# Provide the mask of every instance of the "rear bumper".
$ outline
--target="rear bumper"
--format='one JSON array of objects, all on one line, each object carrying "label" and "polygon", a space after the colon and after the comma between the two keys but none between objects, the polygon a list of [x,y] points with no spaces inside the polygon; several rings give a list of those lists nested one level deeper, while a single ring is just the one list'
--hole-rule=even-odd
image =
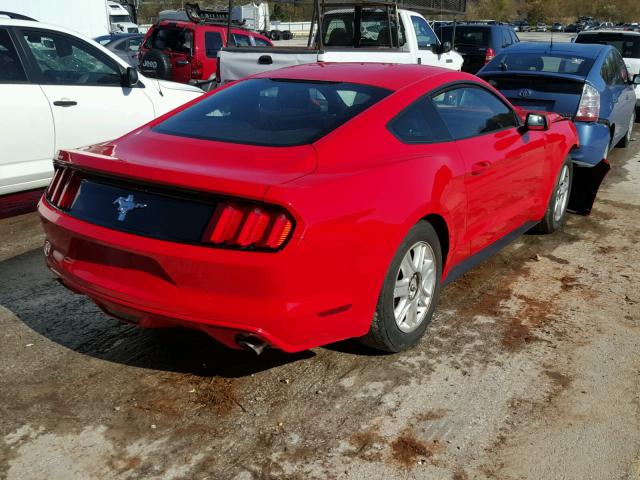
[{"label": "rear bumper", "polygon": [[293,238],[283,250],[275,253],[243,252],[176,243],[146,238],[93,225],[61,213],[42,199],[38,208],[47,238],[45,252],[47,265],[69,289],[91,297],[94,302],[112,316],[146,327],[161,327],[179,325],[202,330],[228,346],[237,348],[236,338],[237,334],[251,334],[282,350],[290,352],[299,351],[366,333],[371,320],[371,313],[354,301],[355,296],[351,288],[352,266],[339,262],[299,238]]},{"label": "rear bumper", "polygon": [[571,152],[571,158],[578,165],[586,167],[592,167],[598,165],[607,155],[610,144],[610,130],[608,126],[602,123],[590,122],[575,122],[576,129],[578,133],[580,146]]}]

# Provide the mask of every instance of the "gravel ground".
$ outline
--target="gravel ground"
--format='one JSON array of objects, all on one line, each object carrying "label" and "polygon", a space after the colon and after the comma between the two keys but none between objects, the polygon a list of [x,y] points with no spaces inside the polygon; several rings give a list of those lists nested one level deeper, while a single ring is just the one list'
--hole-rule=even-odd
[{"label": "gravel ground", "polygon": [[350,341],[291,355],[269,350],[259,357],[223,348],[201,333],[182,330],[143,330],[121,324],[99,312],[91,302],[64,289],[46,271],[38,244],[43,240],[34,214],[0,221],[0,478],[8,480],[155,479],[426,479],[640,479],[640,268],[640,141],[627,150],[617,150],[609,157],[613,165],[590,217],[571,216],[564,229],[551,236],[527,235],[444,289],[438,312],[423,341],[414,349],[398,355],[377,355]]}]

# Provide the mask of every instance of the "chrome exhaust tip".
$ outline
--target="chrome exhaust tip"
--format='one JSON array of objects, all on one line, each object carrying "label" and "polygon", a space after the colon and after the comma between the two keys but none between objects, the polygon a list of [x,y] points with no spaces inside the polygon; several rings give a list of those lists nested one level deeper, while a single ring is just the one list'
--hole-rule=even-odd
[{"label": "chrome exhaust tip", "polygon": [[249,335],[238,335],[236,338],[236,343],[241,347],[246,350],[253,351],[256,355],[260,355],[268,344],[265,341],[257,337]]}]

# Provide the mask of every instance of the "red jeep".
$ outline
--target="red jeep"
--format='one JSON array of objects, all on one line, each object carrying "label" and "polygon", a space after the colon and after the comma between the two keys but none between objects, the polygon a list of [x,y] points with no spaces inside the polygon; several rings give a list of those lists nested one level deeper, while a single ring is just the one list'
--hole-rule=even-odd
[{"label": "red jeep", "polygon": [[[223,22],[163,20],[151,26],[146,35],[139,54],[139,65],[141,73],[148,77],[159,78],[184,83],[194,83],[212,78],[216,75],[218,60],[217,56],[220,49],[227,46],[227,25]],[[231,26],[231,41],[234,46],[272,46],[272,42],[267,37],[256,32],[241,27]]]}]

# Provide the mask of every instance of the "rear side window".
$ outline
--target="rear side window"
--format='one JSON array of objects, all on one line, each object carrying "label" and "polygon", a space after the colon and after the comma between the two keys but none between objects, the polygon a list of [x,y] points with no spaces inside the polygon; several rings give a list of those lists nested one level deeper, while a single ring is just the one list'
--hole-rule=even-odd
[{"label": "rear side window", "polygon": [[150,49],[157,49],[162,51],[166,51],[178,53],[191,54],[193,46],[193,34],[192,30],[185,28],[164,27],[160,26],[155,29],[145,42],[144,47]]},{"label": "rear side window", "polygon": [[222,38],[220,32],[205,32],[205,44],[206,56],[209,58],[216,58],[220,49],[223,47]]},{"label": "rear side window", "polygon": [[233,38],[236,46],[251,46],[249,36],[240,34],[233,34]]},{"label": "rear side window", "polygon": [[430,143],[450,140],[450,135],[435,111],[432,104],[426,98],[421,98],[403,111],[392,120],[388,126],[389,130],[400,140],[405,143]]},{"label": "rear side window", "polygon": [[266,46],[264,47],[272,46],[267,41],[259,37],[253,37],[254,41],[256,46]]},{"label": "rear side window", "polygon": [[335,129],[390,94],[389,90],[359,84],[272,79],[251,79],[242,81],[206,98],[169,118],[152,129],[157,132],[172,135],[224,142],[271,146],[292,146],[312,143]]},{"label": "rear side window", "polygon": [[508,128],[515,127],[519,125],[514,112],[504,103],[493,94],[479,87],[457,87],[432,97],[432,101],[446,126],[454,139],[462,139],[486,134]]},{"label": "rear side window", "polygon": [[0,83],[25,81],[26,77],[16,50],[15,49],[7,31],[3,29],[0,29]]}]

